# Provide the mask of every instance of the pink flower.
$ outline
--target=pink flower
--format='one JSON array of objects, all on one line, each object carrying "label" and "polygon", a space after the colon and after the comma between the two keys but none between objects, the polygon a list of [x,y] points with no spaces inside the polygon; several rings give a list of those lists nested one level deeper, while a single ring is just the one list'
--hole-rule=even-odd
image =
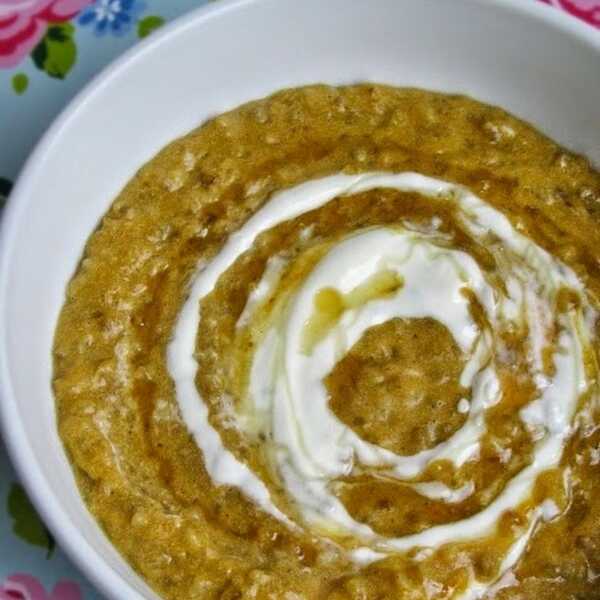
[{"label": "pink flower", "polygon": [[0,0],[0,68],[7,68],[16,66],[25,56],[29,54],[44,35],[49,23],[63,22],[72,18],[85,6],[92,0]]},{"label": "pink flower", "polygon": [[543,0],[547,3],[562,9],[579,18],[595,26],[600,27],[600,0]]},{"label": "pink flower", "polygon": [[576,16],[588,22],[597,26],[600,26],[600,0],[562,0],[563,6],[570,12]]},{"label": "pink flower", "polygon": [[82,596],[78,585],[74,582],[62,581],[56,584],[50,594],[47,593],[42,585],[35,577],[24,574],[16,574],[7,578],[0,586],[0,600],[82,600]]}]

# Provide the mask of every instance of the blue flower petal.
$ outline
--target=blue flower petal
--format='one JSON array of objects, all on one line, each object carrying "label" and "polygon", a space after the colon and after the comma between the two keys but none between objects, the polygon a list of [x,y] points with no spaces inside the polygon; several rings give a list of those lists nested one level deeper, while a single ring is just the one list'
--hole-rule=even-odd
[{"label": "blue flower petal", "polygon": [[96,15],[95,11],[88,9],[85,10],[85,11],[81,13],[78,19],[78,23],[85,26],[96,20],[95,19]]},{"label": "blue flower petal", "polygon": [[131,18],[128,14],[124,13],[119,13],[111,23],[111,29],[112,33],[116,36],[122,36],[126,34],[131,29],[133,22]]},{"label": "blue flower petal", "polygon": [[115,5],[111,3],[108,6],[112,18],[100,17],[96,11],[99,0],[94,0],[91,5],[84,9],[79,15],[78,22],[83,25],[94,24],[95,33],[99,36],[103,36],[109,32],[114,35],[119,37],[124,35],[132,29],[133,25],[138,19],[141,14],[146,10],[147,4],[144,0],[121,0]]},{"label": "blue flower petal", "polygon": [[108,21],[105,19],[101,19],[103,20],[98,21],[95,28],[95,31],[98,36],[102,36],[106,34],[107,30]]}]

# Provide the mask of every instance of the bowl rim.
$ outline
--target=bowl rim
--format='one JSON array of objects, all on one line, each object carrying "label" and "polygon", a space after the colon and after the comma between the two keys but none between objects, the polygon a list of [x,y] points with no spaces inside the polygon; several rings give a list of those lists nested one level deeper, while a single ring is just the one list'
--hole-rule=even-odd
[{"label": "bowl rim", "polygon": [[[85,109],[88,99],[124,70],[132,67],[150,51],[187,29],[248,5],[259,4],[269,0],[220,0],[192,10],[171,21],[148,38],[136,44],[113,61],[88,82],[62,110],[38,142],[20,172],[2,216],[0,226],[0,434],[20,481],[40,515],[64,552],[95,588],[108,598],[126,598],[132,600],[144,600],[144,596],[133,590],[103,558],[99,558],[97,551],[73,525],[64,508],[53,494],[37,461],[19,417],[8,365],[8,346],[4,318],[11,258],[15,240],[16,225],[25,217],[29,208],[27,201],[33,180],[44,167],[44,159],[70,122],[80,111]],[[517,14],[523,18],[532,18],[588,44],[600,54],[600,32],[578,19],[543,2],[516,0],[466,0],[476,5],[492,5]]]}]

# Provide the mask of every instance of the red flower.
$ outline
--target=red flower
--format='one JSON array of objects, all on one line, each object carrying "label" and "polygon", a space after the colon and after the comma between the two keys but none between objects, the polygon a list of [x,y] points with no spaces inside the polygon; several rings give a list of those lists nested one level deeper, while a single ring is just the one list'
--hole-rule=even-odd
[{"label": "red flower", "polygon": [[0,0],[0,68],[8,68],[16,66],[23,58],[31,52],[44,35],[49,23],[63,22],[72,18],[85,6],[89,4],[91,0]]},{"label": "red flower", "polygon": [[597,27],[600,27],[600,0],[541,0],[549,4],[558,7],[583,20]]}]

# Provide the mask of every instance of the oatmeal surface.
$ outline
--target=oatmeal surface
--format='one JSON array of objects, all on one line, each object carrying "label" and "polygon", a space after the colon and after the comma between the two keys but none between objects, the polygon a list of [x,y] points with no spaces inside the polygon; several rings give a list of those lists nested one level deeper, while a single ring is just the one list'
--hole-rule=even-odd
[{"label": "oatmeal surface", "polygon": [[[596,317],[600,287],[600,177],[584,158],[570,153],[507,112],[465,97],[375,85],[340,87],[314,86],[284,91],[219,116],[165,148],[137,174],[116,199],[89,240],[69,287],[56,331],[53,380],[59,428],[85,502],[115,546],[160,595],[174,599],[450,599],[493,595],[500,599],[600,599],[600,407],[598,403]],[[184,306],[191,306],[199,327],[191,331],[194,371],[179,373],[177,363]],[[227,263],[228,249],[264,213],[264,224]],[[339,183],[340,192],[294,211],[297,203]],[[279,201],[287,201],[290,218],[270,219]],[[207,281],[219,264],[218,277],[199,295],[193,283]],[[340,432],[340,438],[318,437],[321,431]]]}]

